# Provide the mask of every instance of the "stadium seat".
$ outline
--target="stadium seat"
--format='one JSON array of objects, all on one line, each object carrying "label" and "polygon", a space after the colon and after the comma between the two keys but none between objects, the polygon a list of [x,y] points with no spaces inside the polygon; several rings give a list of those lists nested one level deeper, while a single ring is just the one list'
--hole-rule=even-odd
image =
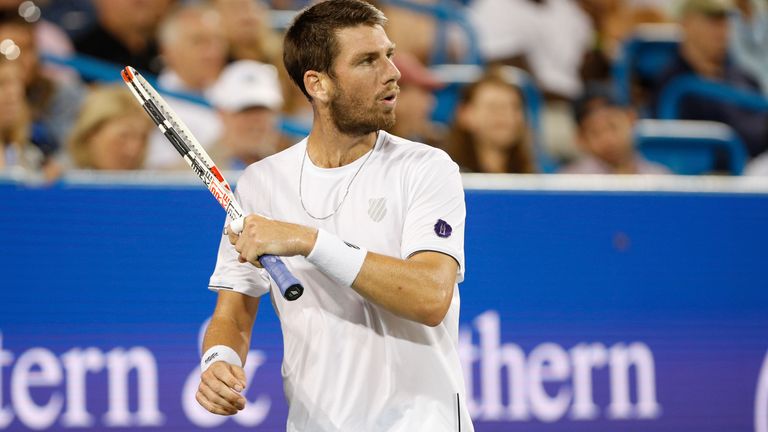
[{"label": "stadium seat", "polygon": [[688,175],[708,174],[716,170],[718,162],[725,156],[729,174],[741,175],[747,160],[747,152],[742,142],[735,132],[728,125],[718,122],[686,120],[654,120],[646,119],[638,121],[635,129],[636,145],[638,149],[647,159],[665,165],[674,173]]},{"label": "stadium seat", "polygon": [[675,24],[645,24],[639,25],[631,37],[624,43],[618,59],[613,66],[612,74],[623,103],[629,103],[631,99],[631,82],[636,82],[643,86],[647,86],[654,82],[664,70],[677,51],[680,39],[679,27]]},{"label": "stadium seat", "polygon": [[768,112],[768,98],[759,93],[734,88],[724,84],[700,78],[694,75],[684,75],[676,78],[666,85],[659,97],[657,108],[659,119],[675,119],[680,117],[678,111],[680,101],[687,96],[693,95],[718,101],[718,103],[732,104],[748,110],[763,112]]}]

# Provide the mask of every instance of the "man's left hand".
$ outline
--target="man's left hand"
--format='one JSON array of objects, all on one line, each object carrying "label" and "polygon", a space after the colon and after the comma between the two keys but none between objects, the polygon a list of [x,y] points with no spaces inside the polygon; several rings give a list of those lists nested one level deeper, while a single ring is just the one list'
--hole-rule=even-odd
[{"label": "man's left hand", "polygon": [[243,263],[248,262],[260,268],[262,267],[258,260],[259,256],[266,254],[280,256],[308,255],[314,246],[317,235],[317,229],[309,227],[270,219],[257,215],[250,215],[245,218],[243,231],[239,235],[232,232],[231,228],[227,226],[227,234],[230,242],[235,248],[239,254],[239,261]]}]

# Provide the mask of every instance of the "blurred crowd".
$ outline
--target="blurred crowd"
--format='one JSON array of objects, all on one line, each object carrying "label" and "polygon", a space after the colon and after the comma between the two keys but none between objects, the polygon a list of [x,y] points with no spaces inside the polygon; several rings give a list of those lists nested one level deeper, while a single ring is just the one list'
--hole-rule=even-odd
[{"label": "blurred crowd", "polygon": [[[746,174],[768,174],[768,0],[372,0],[389,18],[387,33],[398,47],[393,60],[402,74],[394,134],[446,150],[465,172],[491,173],[674,174],[676,169],[644,155],[638,146],[637,122],[665,116],[658,104],[683,77],[695,77],[733,91],[734,97],[689,94],[676,105],[675,119],[719,122],[728,126],[747,156]],[[290,83],[282,64],[282,33],[293,13],[308,3],[300,0],[0,0],[0,170],[25,170],[53,180],[72,169],[115,170],[171,170],[185,167],[182,159],[162,137],[122,82],[118,73],[98,74],[131,65],[156,83],[196,137],[223,169],[240,169],[297,142],[311,125],[312,109],[303,94]],[[633,64],[626,61],[629,43],[640,33],[648,40],[672,40],[672,50],[645,73],[632,73]],[[729,173],[728,154],[716,153],[710,174]],[[622,89],[616,72],[621,64],[628,64],[628,87]],[[443,64],[463,64],[473,67],[449,69],[458,73],[449,74]]]}]

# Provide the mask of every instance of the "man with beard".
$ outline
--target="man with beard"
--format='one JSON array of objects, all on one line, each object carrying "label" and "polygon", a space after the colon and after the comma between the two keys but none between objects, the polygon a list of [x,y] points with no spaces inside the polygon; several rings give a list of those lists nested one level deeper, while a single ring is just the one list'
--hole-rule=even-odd
[{"label": "man with beard", "polygon": [[[287,431],[473,431],[464,396],[464,382],[457,350],[459,306],[458,283],[464,278],[463,246],[465,207],[459,169],[442,150],[387,134],[383,129],[392,127],[400,74],[392,61],[394,46],[384,31],[385,17],[378,9],[361,0],[329,0],[308,8],[297,16],[284,37],[284,61],[287,72],[313,105],[314,121],[309,137],[290,148],[249,166],[240,179],[236,193],[248,215],[242,233],[223,236],[209,288],[218,292],[218,303],[203,342],[202,374],[197,399],[204,408],[216,414],[231,415],[244,408],[245,362],[260,296],[269,293],[281,323],[284,341],[283,378],[289,408]],[[264,254],[279,255],[305,288],[303,296],[292,303],[275,294],[257,258]]]}]

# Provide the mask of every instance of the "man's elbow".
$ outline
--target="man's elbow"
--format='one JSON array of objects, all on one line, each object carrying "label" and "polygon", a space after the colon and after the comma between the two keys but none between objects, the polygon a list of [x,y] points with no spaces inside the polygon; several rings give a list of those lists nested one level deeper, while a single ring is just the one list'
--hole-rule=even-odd
[{"label": "man's elbow", "polygon": [[430,327],[435,327],[442,323],[451,305],[453,290],[453,286],[448,289],[438,289],[434,298],[426,304],[419,315],[419,322]]},{"label": "man's elbow", "polygon": [[442,323],[442,322],[445,317],[446,313],[438,314],[440,313],[436,313],[424,316],[420,323],[430,327],[435,327]]}]

